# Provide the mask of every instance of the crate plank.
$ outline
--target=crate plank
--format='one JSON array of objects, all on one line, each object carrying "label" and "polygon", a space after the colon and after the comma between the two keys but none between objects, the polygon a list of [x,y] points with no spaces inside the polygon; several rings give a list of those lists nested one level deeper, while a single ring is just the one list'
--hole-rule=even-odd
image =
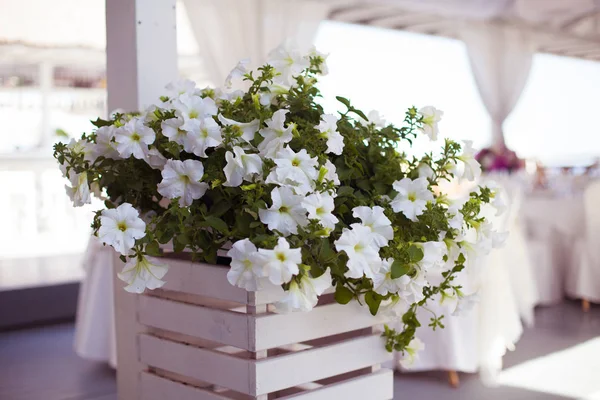
[{"label": "crate plank", "polygon": [[367,309],[354,302],[346,305],[336,304],[329,304],[316,307],[312,311],[305,313],[271,314],[258,316],[254,319],[250,320],[251,326],[250,330],[255,332],[256,336],[255,348],[249,350],[255,351],[267,349],[289,344],[302,342],[369,327],[378,324],[386,323],[387,319],[382,316],[372,317]]},{"label": "crate plank", "polygon": [[165,277],[166,283],[161,289],[204,296],[222,300],[231,301],[243,304],[262,305],[275,302],[282,298],[284,293],[280,286],[269,286],[258,292],[250,293],[244,289],[231,285],[227,280],[226,276],[229,268],[225,266],[200,263],[184,260],[164,258],[163,260],[168,264],[170,268],[168,273]]},{"label": "crate plank", "polygon": [[301,393],[280,398],[279,400],[331,400],[335,399],[354,400],[389,400],[393,398],[393,371],[384,369],[374,373],[354,378],[307,392]]},{"label": "crate plank", "polygon": [[180,333],[248,350],[253,350],[249,340],[250,335],[249,328],[249,315],[225,310],[211,309],[206,307],[183,303],[147,296],[140,296],[138,306],[138,320],[142,324],[152,327]]},{"label": "crate plank", "polygon": [[140,344],[140,361],[145,364],[198,380],[248,394],[253,394],[255,390],[250,379],[250,370],[252,366],[250,360],[238,358],[230,355],[214,351],[167,340],[146,334],[139,336]]},{"label": "crate plank", "polygon": [[139,398],[145,400],[163,400],[167,399],[186,400],[230,400],[233,398],[203,389],[170,380],[153,374],[148,372],[141,372],[140,383],[141,389]]},{"label": "crate plank", "polygon": [[350,339],[323,347],[317,347],[312,349],[270,358],[256,362],[256,386],[258,394],[265,394],[330,377],[367,367],[377,365],[390,359],[392,355],[385,350],[383,340],[379,335],[368,334],[370,335]]}]

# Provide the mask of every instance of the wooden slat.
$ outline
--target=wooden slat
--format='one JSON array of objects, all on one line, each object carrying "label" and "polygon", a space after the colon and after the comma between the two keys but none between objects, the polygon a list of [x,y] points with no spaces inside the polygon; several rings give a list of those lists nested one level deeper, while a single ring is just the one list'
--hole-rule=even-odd
[{"label": "wooden slat", "polygon": [[229,400],[233,399],[224,395],[187,385],[164,378],[158,376],[147,372],[141,372],[141,391],[139,399],[148,400],[163,400],[167,399],[182,400]]},{"label": "wooden slat", "polygon": [[311,311],[306,313],[274,314],[257,316],[249,321],[253,326],[249,328],[256,333],[256,347],[251,351],[263,350],[289,344],[302,342],[364,328],[387,322],[386,317],[380,316],[374,317],[370,315],[367,308],[354,302],[346,305],[336,304],[329,304],[317,307]]},{"label": "wooden slat", "polygon": [[282,289],[278,286],[273,286],[267,287],[260,291],[255,293],[249,293],[244,289],[231,285],[228,281],[226,276],[229,268],[225,266],[200,263],[190,261],[164,258],[164,260],[170,267],[169,271],[165,277],[166,283],[162,289],[214,298],[220,300],[231,301],[243,304],[268,304],[279,300],[283,295]]},{"label": "wooden slat", "polygon": [[258,394],[265,394],[326,378],[382,363],[390,359],[391,355],[385,350],[383,340],[379,335],[371,335],[348,340],[327,346],[270,358],[256,362],[256,386]]},{"label": "wooden slat", "polygon": [[253,394],[255,389],[251,385],[250,373],[252,361],[240,358],[219,352],[187,345],[144,334],[139,336],[140,346],[141,362],[150,366],[162,369],[205,382],[248,394]]},{"label": "wooden slat", "polygon": [[249,343],[250,334],[249,327],[249,316],[245,314],[224,310],[211,309],[206,307],[188,304],[147,296],[140,296],[138,307],[138,319],[140,323],[151,327],[179,333],[217,342],[222,344],[234,346],[246,350],[253,350],[254,343]]},{"label": "wooden slat", "polygon": [[322,387],[322,388],[281,398],[278,400],[331,400],[335,399],[354,400],[389,400],[393,398],[393,371],[384,369],[375,373],[355,378],[335,384]]}]

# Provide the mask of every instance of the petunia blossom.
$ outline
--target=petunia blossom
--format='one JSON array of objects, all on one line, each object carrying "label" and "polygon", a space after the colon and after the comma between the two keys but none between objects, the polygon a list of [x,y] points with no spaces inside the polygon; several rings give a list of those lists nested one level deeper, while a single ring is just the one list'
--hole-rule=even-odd
[{"label": "petunia blossom", "polygon": [[388,242],[393,239],[394,235],[393,229],[391,225],[391,221],[385,216],[383,207],[378,206],[370,207],[361,206],[353,208],[353,217],[361,219],[361,225],[370,229],[374,242],[380,247],[387,246]]},{"label": "petunia blossom", "polygon": [[293,276],[299,274],[299,266],[302,262],[301,249],[299,248],[292,249],[286,239],[280,237],[274,249],[258,249],[260,260],[259,270],[257,271],[259,276],[267,277],[272,284],[279,285],[290,282]]},{"label": "petunia blossom", "polygon": [[292,140],[293,136],[292,132],[295,124],[289,124],[285,127],[286,114],[290,111],[285,109],[280,109],[274,113],[271,119],[265,121],[267,127],[259,130],[259,134],[265,139],[258,145],[258,149],[263,157],[270,158],[274,158],[279,151],[283,149],[284,145]]},{"label": "petunia blossom", "polygon": [[423,214],[426,208],[428,201],[432,201],[434,198],[431,192],[428,188],[428,180],[425,178],[419,178],[412,180],[409,178],[404,178],[401,180],[393,183],[393,188],[398,194],[391,202],[392,209],[396,212],[401,212],[409,219],[413,221],[417,221],[417,217]]},{"label": "petunia blossom", "polygon": [[90,190],[89,186],[86,172],[76,173],[73,169],[69,169],[68,175],[71,186],[65,185],[66,190],[69,197],[73,203],[75,207],[79,207],[91,203]]},{"label": "petunia blossom", "polygon": [[327,140],[327,148],[325,151],[328,153],[332,153],[338,155],[342,154],[344,146],[344,139],[342,135],[338,132],[337,127],[337,123],[338,119],[335,115],[331,114],[325,114],[321,116],[321,120],[319,124],[315,128],[321,133],[320,136]]},{"label": "petunia blossom", "polygon": [[276,311],[281,313],[285,313],[297,311],[306,312],[311,310],[318,304],[318,296],[322,295],[326,290],[332,287],[332,279],[329,267],[320,277],[313,278],[307,274],[303,275],[299,280],[294,279],[290,282],[289,287],[283,298],[274,304]]},{"label": "petunia blossom", "polygon": [[224,172],[227,179],[223,186],[236,187],[242,184],[243,180],[251,180],[254,175],[258,175],[262,173],[263,163],[261,157],[257,154],[247,154],[240,146],[234,146],[232,151],[226,151],[225,158],[227,163],[224,169]]},{"label": "petunia blossom", "polygon": [[139,215],[138,211],[129,203],[124,203],[116,208],[102,210],[100,218],[100,227],[98,230],[98,236],[101,242],[112,246],[115,250],[123,255],[128,255],[130,251],[133,247],[136,239],[144,238],[146,225]]},{"label": "petunia blossom", "polygon": [[182,207],[190,206],[194,200],[202,197],[208,188],[208,184],[200,181],[204,174],[204,169],[203,164],[199,161],[190,159],[183,161],[169,159],[161,173],[163,179],[158,185],[158,192],[165,197],[171,199],[179,198],[179,205]]},{"label": "petunia blossom", "polygon": [[128,292],[135,293],[143,293],[146,288],[152,290],[162,287],[166,282],[162,280],[168,270],[168,264],[162,262],[157,258],[146,256],[136,256],[128,260],[123,269],[118,275],[119,278],[128,284],[124,289]]},{"label": "petunia blossom", "polygon": [[348,270],[345,275],[350,278],[355,278],[359,279],[365,276],[368,278],[374,278],[375,274],[380,270],[382,262],[379,256],[379,249],[373,241],[370,229],[357,224],[350,229],[344,229],[339,239],[334,242],[337,252],[344,251],[348,257],[348,262],[347,264]]},{"label": "petunia blossom", "polygon": [[318,220],[323,227],[330,231],[336,228],[334,227],[339,221],[337,217],[333,213],[335,206],[333,197],[326,192],[324,193],[314,193],[308,196],[302,201],[302,206],[308,211],[308,219]]},{"label": "petunia blossom", "polygon": [[217,119],[225,126],[230,126],[232,130],[234,137],[242,140],[248,143],[250,143],[255,137],[256,132],[259,130],[259,125],[260,121],[256,119],[246,123],[236,121],[232,119],[225,118],[223,115],[219,114]]},{"label": "petunia blossom", "polygon": [[294,194],[290,188],[286,187],[276,187],[271,191],[272,206],[268,209],[260,209],[259,214],[260,220],[267,225],[270,230],[276,230],[285,236],[298,233],[298,226],[306,226],[308,222],[305,211],[301,204],[304,197]]},{"label": "petunia blossom", "polygon": [[132,156],[138,159],[144,159],[148,150],[148,146],[155,142],[155,133],[150,127],[146,126],[141,118],[133,118],[124,125],[118,128],[115,133],[116,148],[119,154],[123,159]]},{"label": "petunia blossom", "polygon": [[426,135],[433,141],[437,140],[439,132],[438,124],[441,119],[443,115],[443,111],[439,110],[432,106],[427,106],[420,109],[419,113],[422,117],[422,126],[419,130]]},{"label": "petunia blossom", "polygon": [[230,269],[227,274],[227,278],[230,284],[251,291],[256,291],[261,289],[261,279],[255,272],[260,271],[262,265],[258,256],[258,251],[255,245],[248,239],[243,239],[235,242],[227,254],[231,258]]}]

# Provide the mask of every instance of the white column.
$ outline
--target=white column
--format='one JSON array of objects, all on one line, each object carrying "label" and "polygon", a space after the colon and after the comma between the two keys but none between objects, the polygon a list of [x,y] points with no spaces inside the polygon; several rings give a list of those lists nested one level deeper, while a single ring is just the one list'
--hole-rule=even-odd
[{"label": "white column", "polygon": [[39,86],[41,94],[41,110],[40,133],[39,146],[43,149],[47,149],[51,148],[53,137],[53,132],[50,131],[50,98],[54,82],[53,83],[54,64],[44,61],[39,64],[38,76],[39,78]]},{"label": "white column", "polygon": [[[176,0],[106,0],[107,39],[107,76],[108,112],[120,108],[130,111],[141,110],[155,102],[164,91],[164,86],[177,77],[176,18],[175,10]],[[117,277],[114,270],[114,289],[117,354],[117,390],[119,400],[136,400],[140,398],[139,389],[139,373],[143,367],[138,360],[138,350],[137,333],[142,331],[143,327],[137,323],[136,306],[138,295],[129,294],[123,290],[123,283]],[[115,268],[118,270],[122,268],[123,263],[116,259]]]}]

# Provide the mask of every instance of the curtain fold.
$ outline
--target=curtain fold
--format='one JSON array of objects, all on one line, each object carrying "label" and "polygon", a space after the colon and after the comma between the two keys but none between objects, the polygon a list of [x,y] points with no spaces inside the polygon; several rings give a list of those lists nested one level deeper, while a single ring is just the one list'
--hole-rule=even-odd
[{"label": "curtain fold", "polygon": [[320,22],[327,17],[329,7],[326,3],[302,0],[183,0],[191,25],[192,30],[198,42],[202,56],[205,60],[210,78],[215,85],[221,85],[233,67],[242,59],[250,58],[254,67],[264,62],[268,53],[287,39],[291,39],[302,49],[308,49],[312,43]]},{"label": "curtain fold", "polygon": [[503,124],[514,108],[520,97],[527,81],[536,49],[536,42],[531,32],[518,28],[502,25],[479,23],[465,23],[461,28],[461,37],[466,46],[472,72],[481,98],[491,118],[493,146],[498,147],[504,147]]}]

